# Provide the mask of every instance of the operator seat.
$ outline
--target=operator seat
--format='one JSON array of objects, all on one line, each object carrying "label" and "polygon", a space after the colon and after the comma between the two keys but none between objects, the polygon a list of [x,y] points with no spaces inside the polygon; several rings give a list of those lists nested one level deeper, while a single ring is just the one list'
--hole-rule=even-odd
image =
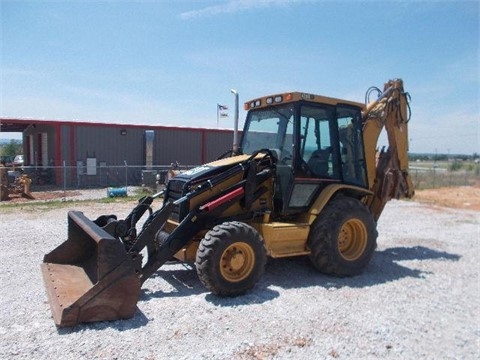
[{"label": "operator seat", "polygon": [[308,166],[313,175],[320,176],[329,176],[329,163],[328,163],[331,152],[331,147],[328,148],[315,150],[312,154],[310,158],[307,163]]}]

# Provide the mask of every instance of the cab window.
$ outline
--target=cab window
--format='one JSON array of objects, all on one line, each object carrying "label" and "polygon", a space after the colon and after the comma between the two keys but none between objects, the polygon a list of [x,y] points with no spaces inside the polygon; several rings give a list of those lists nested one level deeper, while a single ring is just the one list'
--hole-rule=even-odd
[{"label": "cab window", "polygon": [[294,132],[293,121],[294,112],[292,104],[279,107],[249,112],[247,123],[248,127],[244,133],[242,141],[242,149],[243,153],[250,154],[257,150],[266,148],[271,150],[278,160],[286,164],[291,164],[293,147],[293,130]]},{"label": "cab window", "polygon": [[334,161],[334,148],[332,145],[332,124],[335,120],[334,115],[334,109],[330,107],[321,107],[306,105],[301,107],[300,116],[300,154],[303,165],[312,176],[322,178],[339,178],[339,173],[337,167]]},{"label": "cab window", "polygon": [[361,114],[359,109],[339,106],[337,109],[337,119],[340,144],[340,152],[342,167],[342,174],[344,182],[366,187],[367,187],[367,183],[364,152],[362,137],[361,118]]}]

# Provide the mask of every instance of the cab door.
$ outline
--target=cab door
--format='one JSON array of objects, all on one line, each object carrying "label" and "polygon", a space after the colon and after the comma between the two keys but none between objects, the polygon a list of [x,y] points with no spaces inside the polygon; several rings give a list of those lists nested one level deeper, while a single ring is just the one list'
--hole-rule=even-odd
[{"label": "cab door", "polygon": [[294,175],[290,184],[290,190],[286,206],[284,208],[284,213],[291,213],[302,212],[310,206],[324,187],[329,184],[341,181],[339,162],[338,146],[334,146],[338,142],[336,134],[335,107],[328,105],[305,103],[301,103],[297,110],[297,142],[295,147],[296,151],[293,165]]},{"label": "cab door", "polygon": [[284,210],[289,213],[305,211],[311,205],[323,188],[332,183],[344,183],[367,188],[366,173],[362,138],[361,115],[361,109],[355,107],[340,105],[335,106],[323,104],[304,103],[299,105],[298,114],[298,132],[294,165],[294,177],[291,183],[291,189],[288,200],[288,205]]}]

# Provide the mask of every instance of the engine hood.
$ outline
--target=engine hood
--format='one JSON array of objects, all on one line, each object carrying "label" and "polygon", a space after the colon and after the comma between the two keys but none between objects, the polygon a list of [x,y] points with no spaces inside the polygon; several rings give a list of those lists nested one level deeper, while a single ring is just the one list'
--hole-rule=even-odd
[{"label": "engine hood", "polygon": [[248,159],[251,155],[240,155],[231,157],[218,160],[205,164],[199,166],[181,173],[173,178],[176,180],[180,180],[193,184],[202,182],[220,173],[222,173],[236,165]]}]

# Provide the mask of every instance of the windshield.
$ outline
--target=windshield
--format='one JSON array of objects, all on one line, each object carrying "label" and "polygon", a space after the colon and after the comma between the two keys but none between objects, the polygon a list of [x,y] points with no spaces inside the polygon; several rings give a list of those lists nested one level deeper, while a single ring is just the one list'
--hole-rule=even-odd
[{"label": "windshield", "polygon": [[267,148],[275,151],[277,156],[284,158],[291,155],[293,143],[293,113],[294,115],[293,105],[287,103],[287,105],[253,111],[248,113],[243,135],[241,147],[243,153],[250,154],[257,150]]}]

